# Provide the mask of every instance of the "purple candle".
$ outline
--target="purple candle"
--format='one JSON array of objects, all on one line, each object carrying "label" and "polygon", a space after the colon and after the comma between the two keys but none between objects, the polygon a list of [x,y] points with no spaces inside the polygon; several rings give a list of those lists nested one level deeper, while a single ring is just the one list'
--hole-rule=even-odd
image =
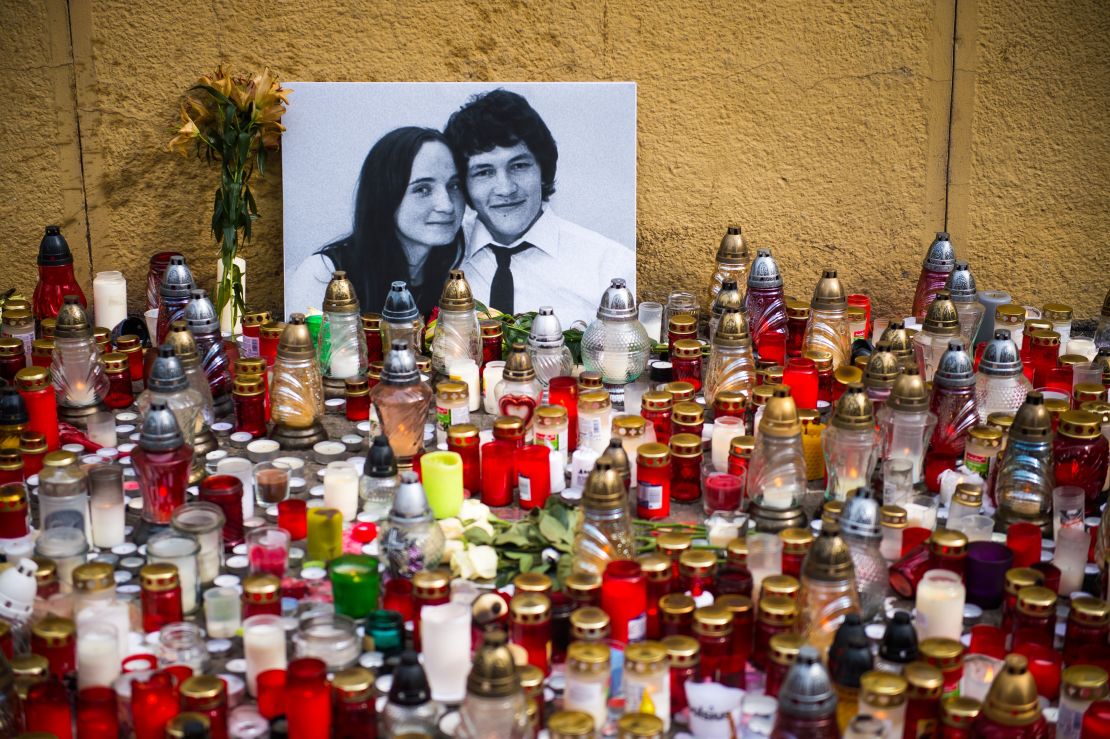
[{"label": "purple candle", "polygon": [[968,545],[965,580],[968,601],[985,609],[999,608],[1003,600],[1005,581],[1005,574],[1013,565],[1013,553],[1006,545],[989,541],[977,541]]}]

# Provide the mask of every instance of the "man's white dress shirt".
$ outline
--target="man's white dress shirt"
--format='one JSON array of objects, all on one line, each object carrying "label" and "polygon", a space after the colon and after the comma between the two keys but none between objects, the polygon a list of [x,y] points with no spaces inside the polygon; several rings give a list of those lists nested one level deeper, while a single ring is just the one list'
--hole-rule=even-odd
[{"label": "man's white dress shirt", "polygon": [[[542,214],[521,238],[502,247],[515,247],[526,241],[534,246],[513,256],[511,262],[514,286],[514,309],[518,313],[538,310],[539,306],[550,305],[566,330],[576,319],[589,323],[594,320],[600,299],[613,278],[624,278],[630,290],[635,294],[636,272],[635,254],[632,250],[598,233],[560,218],[546,204]],[[466,237],[466,255],[462,266],[475,298],[488,306],[491,283],[498,266],[493,251],[495,241],[481,221],[469,212],[464,222]]]}]

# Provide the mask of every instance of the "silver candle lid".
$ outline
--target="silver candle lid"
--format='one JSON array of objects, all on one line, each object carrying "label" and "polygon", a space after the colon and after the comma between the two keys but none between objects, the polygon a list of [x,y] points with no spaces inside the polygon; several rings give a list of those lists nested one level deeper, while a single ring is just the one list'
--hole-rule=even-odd
[{"label": "silver candle lid", "polygon": [[762,248],[757,250],[757,256],[751,266],[747,280],[747,287],[760,289],[767,288],[778,288],[783,287],[784,281],[777,264],[773,257],[770,249]]},{"label": "silver candle lid", "polygon": [[151,405],[141,426],[139,444],[140,448],[147,451],[172,451],[184,445],[184,439],[175,417],[164,400],[154,400]]},{"label": "silver candle lid", "polygon": [[424,489],[415,472],[407,471],[400,474],[400,484],[394,496],[393,504],[390,511],[390,520],[397,522],[412,522],[431,517],[431,512]]},{"label": "silver candle lid", "polygon": [[975,279],[967,261],[957,260],[954,268],[947,278],[945,286],[950,292],[952,302],[965,303],[975,302],[978,298]]},{"label": "silver candle lid", "polygon": [[807,645],[801,648],[794,664],[790,667],[780,689],[779,698],[779,710],[788,715],[798,717],[819,717],[828,715],[836,710],[837,698],[828,673],[822,664],[818,652],[814,647]]},{"label": "silver candle lid", "polygon": [[404,281],[393,281],[381,313],[382,320],[392,323],[399,323],[413,321],[419,317],[419,312],[412,295]]},{"label": "silver candle lid", "polygon": [[948,341],[948,348],[941,357],[933,379],[935,385],[947,388],[967,387],[975,384],[975,371],[972,358],[964,349],[962,340],[954,339]]},{"label": "silver candle lid", "polygon": [[396,338],[392,343],[391,348],[385,358],[381,374],[381,382],[388,385],[407,385],[414,384],[420,381],[420,374],[416,364],[415,356],[406,340]]},{"label": "silver candle lid", "polygon": [[1023,372],[1023,365],[1019,349],[1011,337],[1010,331],[1006,329],[999,329],[994,332],[994,338],[988,342],[981,356],[978,369],[983,375],[997,377],[1015,377]]},{"label": "silver candle lid", "polygon": [[858,487],[846,500],[839,518],[841,535],[857,539],[872,539],[877,540],[881,538],[881,524],[880,503],[875,498],[871,489],[867,487]]},{"label": "silver candle lid", "polygon": [[190,300],[185,309],[184,316],[190,331],[194,334],[211,333],[219,330],[219,317],[214,305],[209,298],[206,289],[194,289],[189,292]]},{"label": "silver candle lid", "polygon": [[626,281],[622,278],[613,278],[610,285],[605,291],[601,299],[597,313],[597,318],[604,320],[619,321],[630,321],[638,318],[637,304],[634,296],[626,285]]},{"label": "silver candle lid", "polygon": [[550,349],[563,347],[565,343],[561,323],[551,306],[541,306],[532,323],[528,341],[529,345],[534,349]]},{"label": "silver candle lid", "polygon": [[938,272],[951,272],[955,266],[955,252],[947,232],[937,232],[936,237],[930,246],[922,266],[928,270]]},{"label": "silver candle lid", "polygon": [[158,350],[158,355],[153,364],[147,382],[147,388],[153,392],[164,393],[174,393],[186,389],[188,385],[188,381],[183,364],[176,355],[174,347],[167,343],[161,345]]},{"label": "silver candle lid", "polygon": [[186,263],[184,256],[176,255],[171,257],[160,285],[160,295],[164,298],[172,298],[177,299],[188,298],[191,290],[195,288],[195,282],[192,274]]}]

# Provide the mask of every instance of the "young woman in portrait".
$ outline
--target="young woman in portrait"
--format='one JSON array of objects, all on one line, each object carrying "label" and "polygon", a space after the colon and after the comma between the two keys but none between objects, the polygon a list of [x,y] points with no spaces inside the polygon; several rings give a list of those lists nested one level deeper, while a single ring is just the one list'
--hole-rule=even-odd
[{"label": "young woman in portrait", "polygon": [[455,162],[442,134],[432,128],[404,127],[388,132],[372,147],[363,164],[358,183],[351,234],[325,246],[301,262],[289,284],[293,294],[288,302],[291,311],[303,310],[310,305],[319,308],[333,269],[345,270],[356,290],[362,312],[380,312],[393,280],[405,280],[422,314],[427,316],[436,305],[449,270],[462,261],[463,241],[460,228],[464,212],[464,197]]}]

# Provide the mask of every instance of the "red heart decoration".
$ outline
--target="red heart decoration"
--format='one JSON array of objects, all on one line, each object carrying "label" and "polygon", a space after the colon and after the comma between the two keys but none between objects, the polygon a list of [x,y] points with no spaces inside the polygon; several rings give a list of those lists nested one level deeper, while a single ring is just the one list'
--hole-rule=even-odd
[{"label": "red heart decoration", "polygon": [[499,409],[502,416],[514,416],[522,418],[526,428],[531,424],[533,415],[537,404],[536,398],[527,395],[515,394],[506,394],[501,397],[499,401]]}]

